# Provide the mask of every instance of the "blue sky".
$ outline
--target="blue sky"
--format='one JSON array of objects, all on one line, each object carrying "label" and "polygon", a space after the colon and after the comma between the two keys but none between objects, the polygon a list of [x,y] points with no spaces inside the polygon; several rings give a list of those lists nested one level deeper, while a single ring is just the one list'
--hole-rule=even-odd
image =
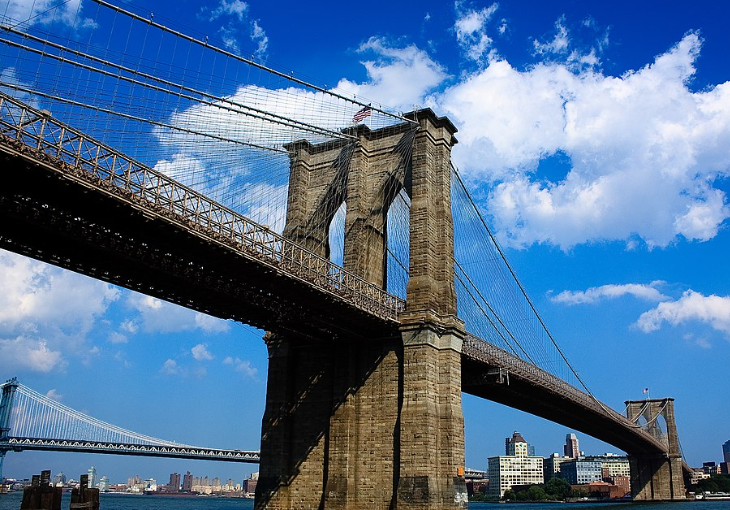
[{"label": "blue sky", "polygon": [[[693,465],[721,458],[720,445],[730,438],[727,373],[730,356],[730,303],[728,173],[730,169],[730,34],[726,29],[730,7],[721,2],[501,2],[371,2],[365,12],[360,4],[288,2],[194,1],[135,3],[139,11],[154,11],[156,20],[263,61],[274,68],[405,111],[420,104],[450,117],[460,130],[453,158],[472,189],[519,276],[558,341],[595,395],[621,412],[626,399],[640,399],[647,386],[652,397],[674,396],[680,437],[687,460]],[[193,444],[257,450],[266,379],[266,351],[259,330],[212,318],[0,251],[0,379],[16,376],[25,384],[95,417],[142,433]],[[165,480],[171,471],[241,479],[256,467],[187,461],[23,452],[6,456],[5,473],[22,477],[46,468],[76,476],[92,464],[117,483],[135,474]],[[501,453],[505,438],[518,429],[542,456],[559,450],[569,429],[492,403],[464,396],[467,465],[484,469],[487,457]],[[54,4],[48,0],[0,2],[0,11],[21,16]],[[590,454],[616,450],[579,433],[581,448]],[[94,4],[73,0],[60,8],[92,16]]]}]

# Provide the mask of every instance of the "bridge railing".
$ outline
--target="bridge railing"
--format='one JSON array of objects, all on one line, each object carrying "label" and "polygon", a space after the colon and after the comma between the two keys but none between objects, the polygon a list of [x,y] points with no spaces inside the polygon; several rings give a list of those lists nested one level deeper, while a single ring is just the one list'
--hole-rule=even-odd
[{"label": "bridge railing", "polygon": [[[605,416],[628,429],[634,428],[640,433],[644,432],[624,416],[599,401],[594,397],[544,370],[474,335],[467,334],[463,342],[462,353],[467,357],[495,367],[506,369],[508,373],[548,389],[552,392]],[[659,449],[665,449],[664,445],[646,432],[647,440],[654,442]]]},{"label": "bridge railing", "polygon": [[397,320],[397,314],[405,309],[405,302],[373,284],[234,211],[206,197],[202,194],[96,140],[54,118],[47,112],[38,110],[12,97],[0,92],[0,135],[3,143],[42,162],[48,163],[54,168],[165,217],[215,241],[229,246],[280,270],[286,274],[305,281],[342,298],[354,306],[387,320]]}]

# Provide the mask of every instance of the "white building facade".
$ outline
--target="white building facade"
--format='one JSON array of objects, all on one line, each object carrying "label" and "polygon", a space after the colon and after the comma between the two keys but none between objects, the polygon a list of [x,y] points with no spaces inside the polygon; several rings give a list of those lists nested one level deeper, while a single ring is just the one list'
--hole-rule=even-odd
[{"label": "white building facade", "polygon": [[506,451],[508,455],[488,458],[489,492],[492,496],[502,497],[506,491],[515,486],[539,484],[544,483],[543,466],[543,458],[527,454],[530,450],[529,446],[519,433],[515,432],[512,437],[506,440]]}]

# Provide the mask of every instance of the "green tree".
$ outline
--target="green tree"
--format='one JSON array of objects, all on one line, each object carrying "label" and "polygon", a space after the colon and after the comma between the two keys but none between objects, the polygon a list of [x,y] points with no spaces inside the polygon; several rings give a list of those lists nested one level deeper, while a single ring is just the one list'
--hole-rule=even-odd
[{"label": "green tree", "polygon": [[527,499],[531,501],[543,501],[549,498],[548,497],[547,494],[541,485],[535,485],[530,487],[525,491],[527,494]]},{"label": "green tree", "polygon": [[588,495],[586,491],[582,489],[572,489],[570,495],[570,497],[575,498],[583,498],[588,496],[586,495]]},{"label": "green tree", "polygon": [[730,492],[730,476],[726,475],[714,475],[709,478],[701,480],[695,485],[695,492]]},{"label": "green tree", "polygon": [[503,495],[502,499],[505,500],[515,500],[516,498],[515,492],[510,489],[507,489]]},{"label": "green tree", "polygon": [[572,490],[570,484],[565,480],[561,478],[555,478],[550,479],[545,486],[545,491],[550,499],[555,499],[562,500],[570,496],[571,490]]}]

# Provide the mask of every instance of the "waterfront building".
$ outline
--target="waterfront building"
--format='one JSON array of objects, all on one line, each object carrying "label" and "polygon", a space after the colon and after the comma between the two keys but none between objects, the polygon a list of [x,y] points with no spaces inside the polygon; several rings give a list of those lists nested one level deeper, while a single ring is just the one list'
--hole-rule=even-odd
[{"label": "waterfront building", "polygon": [[601,461],[593,460],[589,460],[585,458],[579,458],[575,459],[571,459],[561,464],[560,469],[560,477],[567,481],[570,485],[582,485],[594,482],[601,482],[603,478],[602,465]]},{"label": "waterfront building", "polygon": [[575,459],[579,457],[580,455],[579,443],[576,434],[572,433],[566,435],[566,442],[564,446],[564,456],[570,458]]},{"label": "waterfront building", "polygon": [[88,480],[88,486],[89,488],[93,488],[98,486],[98,481],[96,467],[92,466],[87,470]]},{"label": "waterfront building", "polygon": [[539,484],[544,483],[543,466],[543,458],[530,454],[531,450],[527,442],[519,432],[515,432],[511,438],[507,438],[505,442],[506,455],[488,458],[489,488],[489,494],[493,496],[502,497],[506,491],[515,486]]},{"label": "waterfront building", "polygon": [[710,475],[720,474],[721,473],[720,468],[719,464],[718,466],[714,461],[710,462],[704,462],[702,468],[704,472]]},{"label": "waterfront building", "polygon": [[259,474],[258,472],[251,474],[249,478],[243,481],[243,492],[249,495],[255,494],[255,491],[258,480]]},{"label": "waterfront building", "polygon": [[151,492],[156,492],[157,490],[157,483],[155,479],[152,478],[144,480],[144,491]]},{"label": "waterfront building", "polygon": [[723,458],[725,463],[730,463],[730,440],[729,440],[722,445]]},{"label": "waterfront building", "polygon": [[99,481],[99,487],[98,487],[100,492],[109,492],[110,488],[110,483],[109,478],[105,475],[103,475]]},{"label": "waterfront building", "polygon": [[559,477],[560,467],[563,463],[571,460],[571,458],[566,456],[561,457],[558,453],[554,453],[550,456],[545,458],[543,463],[544,469],[543,468],[544,481],[546,482],[553,478]]},{"label": "waterfront building", "polygon": [[692,468],[690,475],[690,484],[696,485],[700,480],[710,478],[710,474],[704,472],[704,469],[700,468]]},{"label": "waterfront building", "polygon": [[620,476],[630,477],[630,465],[627,457],[611,453],[607,453],[599,456],[585,456],[585,460],[601,462],[602,474],[602,479],[613,478]]}]

